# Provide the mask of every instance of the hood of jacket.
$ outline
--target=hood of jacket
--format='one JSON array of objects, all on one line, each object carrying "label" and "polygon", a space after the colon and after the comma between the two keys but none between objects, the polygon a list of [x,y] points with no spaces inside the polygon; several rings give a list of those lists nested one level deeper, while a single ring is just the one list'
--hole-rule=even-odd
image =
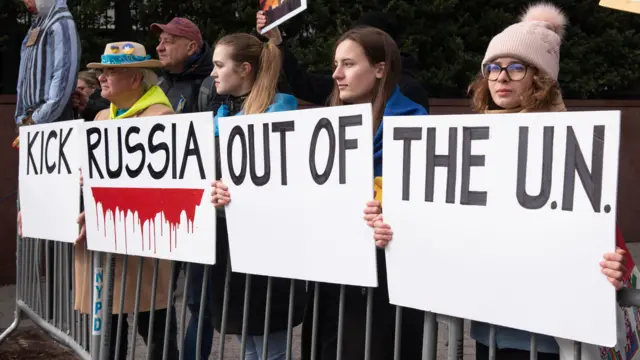
[{"label": "hood of jacket", "polygon": [[[422,106],[414,102],[401,93],[399,87],[396,87],[394,92],[387,102],[385,107],[384,116],[404,116],[427,115],[426,109]],[[374,177],[382,176],[382,152],[383,148],[382,144],[383,138],[383,128],[384,118],[383,118],[377,130],[373,140],[374,160]]]},{"label": "hood of jacket", "polygon": [[110,105],[109,119],[120,119],[129,118],[143,111],[153,105],[163,105],[171,109],[171,104],[162,90],[157,86],[153,86],[139,99],[136,102],[130,109],[117,109],[114,104]]},{"label": "hood of jacket", "polygon": [[36,0],[35,5],[37,12],[37,16],[41,18],[45,18],[54,11],[58,9],[65,8],[67,7],[67,0]]},{"label": "hood of jacket", "polygon": [[[214,127],[215,137],[219,136],[218,119],[220,118],[238,115],[243,115],[243,111],[232,111],[232,106],[237,107],[241,105],[247,97],[245,95],[244,97],[236,98],[229,97],[220,107],[214,117]],[[296,110],[298,107],[298,103],[297,98],[289,94],[277,93],[272,104],[266,109],[265,113],[288,111]]]},{"label": "hood of jacket", "polygon": [[418,63],[414,58],[410,56],[405,54],[401,54],[402,74],[417,78],[418,68]]}]

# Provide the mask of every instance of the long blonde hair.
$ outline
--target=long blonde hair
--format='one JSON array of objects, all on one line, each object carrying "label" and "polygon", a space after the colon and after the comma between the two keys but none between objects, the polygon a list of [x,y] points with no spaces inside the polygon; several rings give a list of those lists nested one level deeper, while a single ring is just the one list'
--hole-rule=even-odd
[{"label": "long blonde hair", "polygon": [[273,103],[277,90],[277,86],[282,63],[282,57],[279,49],[271,41],[264,43],[255,36],[245,33],[234,33],[223,37],[218,41],[216,45],[225,45],[231,48],[231,60],[238,64],[246,62],[251,65],[254,81],[251,92],[243,105],[243,110],[244,114],[257,114],[264,113],[269,106]]}]

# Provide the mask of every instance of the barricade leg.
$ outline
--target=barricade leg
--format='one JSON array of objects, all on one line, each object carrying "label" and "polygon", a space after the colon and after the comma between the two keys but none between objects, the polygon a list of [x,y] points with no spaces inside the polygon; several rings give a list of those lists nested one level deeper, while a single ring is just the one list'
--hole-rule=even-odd
[{"label": "barricade leg", "polygon": [[[23,243],[21,237],[17,236],[16,264],[16,299],[20,299],[21,289],[21,282],[22,276],[21,265],[24,253],[23,254],[22,247]],[[16,301],[14,313],[14,320],[10,326],[0,335],[0,345],[16,330],[20,323],[21,319],[21,311]]]}]

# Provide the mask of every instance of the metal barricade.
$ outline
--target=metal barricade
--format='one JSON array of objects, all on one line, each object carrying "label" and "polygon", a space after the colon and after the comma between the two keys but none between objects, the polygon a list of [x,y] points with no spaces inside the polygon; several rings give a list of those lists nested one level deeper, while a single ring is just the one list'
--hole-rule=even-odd
[{"label": "metal barricade", "polygon": [[15,316],[14,320],[10,327],[0,334],[0,344],[13,333],[24,318],[29,319],[49,336],[72,351],[81,359],[90,359],[91,347],[89,343],[89,317],[74,310],[74,275],[72,266],[74,249],[73,244],[68,244],[39,239],[17,237],[16,270],[16,293]]},{"label": "metal barricade", "polygon": [[[171,276],[168,278],[167,309],[157,309],[160,259],[136,258],[136,293],[126,293],[126,281],[120,281],[119,298],[113,298],[115,279],[126,280],[132,257],[88,252],[93,290],[91,314],[82,314],[73,308],[78,279],[75,279],[74,251],[81,251],[74,245],[37,239],[17,238],[17,268],[15,319],[10,328],[0,335],[0,343],[14,332],[23,318],[29,318],[45,333],[74,352],[81,359],[182,359],[190,360],[195,359],[267,359],[270,350],[279,345],[269,339],[273,323],[272,309],[283,304],[273,303],[275,282],[288,285],[286,313],[278,313],[277,316],[286,317],[286,334],[279,342],[286,344],[279,359],[299,359],[295,353],[301,346],[298,336],[294,336],[302,325],[311,339],[303,345],[307,347],[305,360],[322,360],[316,355],[321,345],[320,335],[327,326],[319,324],[330,316],[319,311],[325,284],[305,283],[297,280],[267,278],[253,275],[234,274],[228,260],[224,272],[224,284],[216,284],[216,288],[223,289],[218,334],[210,333],[215,326],[211,316],[204,318],[207,311],[204,306],[210,302],[214,290],[209,287],[213,266],[203,265],[202,283],[190,286],[192,267],[197,264],[171,262]],[[373,296],[381,289],[333,285],[337,291],[335,323],[327,327],[335,330],[335,359],[353,359],[344,355],[345,348],[352,346],[349,339],[355,338],[345,330],[346,319],[351,317],[347,310],[347,293],[361,292],[365,316],[361,325],[364,332],[358,341],[364,342],[362,355],[357,357],[366,360],[376,359],[378,354],[371,349],[380,348],[372,334],[381,328],[376,321],[376,306],[381,306]],[[439,358],[464,359],[464,320],[430,313],[419,313],[422,327],[421,352],[410,357],[412,359],[434,360]],[[260,333],[266,336],[248,334],[251,301],[256,301],[252,295],[252,283],[265,284],[264,322]],[[393,330],[385,341],[390,341],[393,360],[408,359],[402,353],[407,338],[403,332],[403,313],[416,310],[394,307]],[[187,331],[187,295],[190,289],[200,288],[195,349],[185,349]],[[228,321],[231,306],[242,305],[242,333],[229,334]],[[618,299],[622,306],[640,306],[640,291],[623,289]],[[229,293],[234,285],[232,279],[244,278],[243,304],[232,304]],[[125,313],[112,316],[113,305],[116,302],[122,310],[125,299],[134,299],[133,317],[125,318]],[[142,294],[144,264],[152,263],[151,294]],[[298,327],[294,320],[295,304],[305,303],[304,323]],[[491,325],[489,359],[496,359],[496,328]],[[146,334],[147,352],[141,353],[138,347],[138,333]],[[150,295],[149,312],[140,312],[142,295]],[[531,335],[531,359],[537,359],[537,336]],[[202,342],[218,343],[211,350],[211,354],[202,354]],[[581,343],[574,343],[574,359],[581,359]],[[304,299],[298,298],[295,290],[304,283]],[[259,349],[259,354],[247,354],[248,343]],[[116,257],[122,264],[122,272],[116,272]],[[186,350],[192,350],[195,355],[191,359],[185,357]],[[182,289],[182,296],[176,296],[176,290]],[[446,326],[446,337],[439,338]],[[178,288],[179,278],[185,282]],[[173,310],[179,310],[178,320]]]}]

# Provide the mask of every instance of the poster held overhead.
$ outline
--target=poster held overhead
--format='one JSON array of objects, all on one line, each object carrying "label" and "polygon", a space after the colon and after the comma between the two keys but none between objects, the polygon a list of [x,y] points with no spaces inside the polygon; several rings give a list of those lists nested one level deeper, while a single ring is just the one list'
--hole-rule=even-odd
[{"label": "poster held overhead", "polygon": [[82,145],[83,158],[82,169],[84,182],[83,191],[87,237],[87,246],[91,250],[207,264],[215,264],[215,210],[210,202],[210,184],[215,178],[215,155],[212,113],[204,113],[169,115],[85,123]]},{"label": "poster held overhead", "polygon": [[362,286],[377,286],[376,257],[372,231],[363,219],[363,209],[373,196],[373,149],[371,104],[366,104],[262,114],[219,119],[222,178],[229,189],[231,201],[226,207],[226,214],[232,269],[236,272],[295,279]]},{"label": "poster held overhead", "polygon": [[640,0],[602,0],[598,3],[601,6],[618,10],[640,14]]},{"label": "poster held overhead", "polygon": [[276,27],[303,11],[307,9],[307,0],[259,0],[260,10],[263,11],[267,19],[267,25],[262,29],[261,34],[263,34]]},{"label": "poster held overhead", "polygon": [[79,230],[77,219],[80,212],[80,162],[79,143],[82,131],[79,127],[84,120],[74,120],[39,125],[21,126],[18,131],[23,144],[19,148],[19,194],[23,236],[65,242],[74,242],[78,234]]},{"label": "poster held overhead", "polygon": [[[616,306],[615,289],[601,272],[600,264],[603,254],[615,251],[615,229],[620,118],[620,111],[437,116],[385,119],[384,140],[385,153],[383,206],[386,222],[391,226],[394,235],[386,254],[390,301],[394,304],[603,346],[616,344]],[[420,273],[420,286],[408,280]]]}]

